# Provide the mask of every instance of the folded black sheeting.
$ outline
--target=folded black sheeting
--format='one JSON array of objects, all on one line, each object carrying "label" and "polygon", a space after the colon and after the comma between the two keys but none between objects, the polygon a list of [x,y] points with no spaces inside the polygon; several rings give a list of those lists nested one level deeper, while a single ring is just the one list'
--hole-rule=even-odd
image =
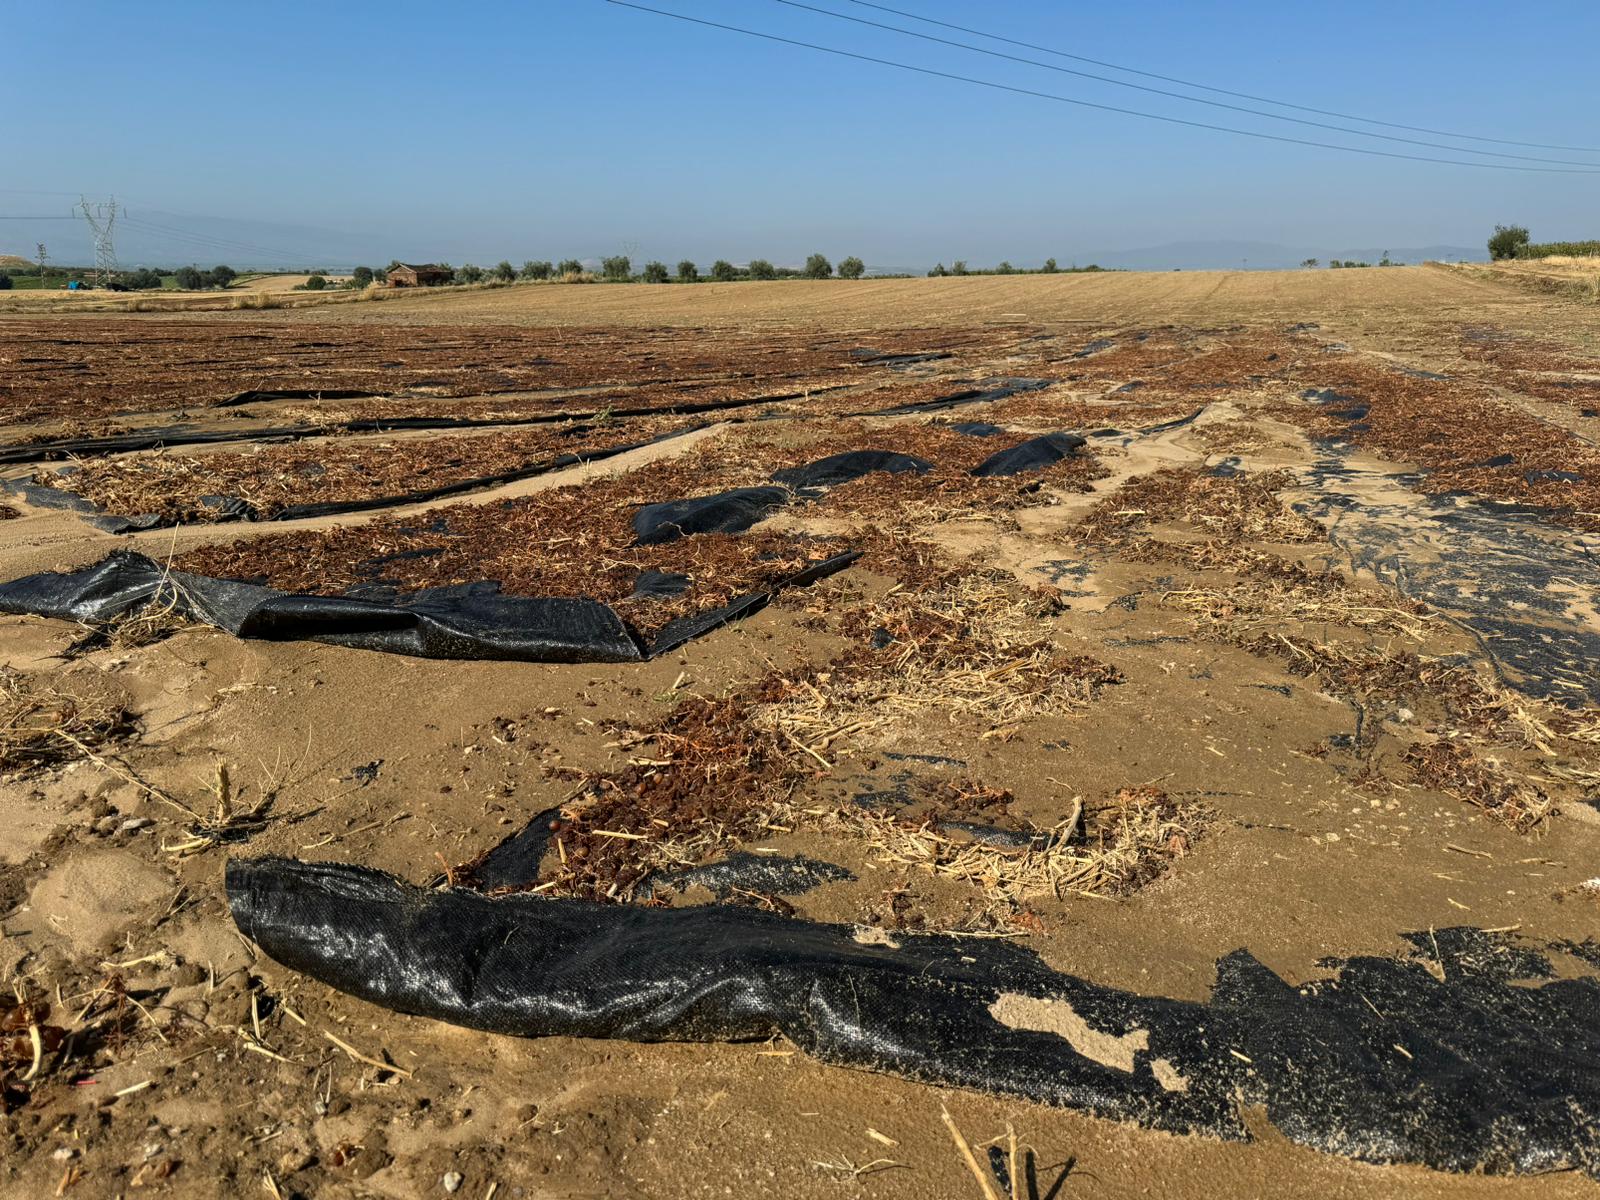
[{"label": "folded black sheeting", "polygon": [[663,544],[686,535],[706,533],[742,533],[790,501],[791,495],[787,489],[775,485],[734,489],[713,495],[662,502],[643,506],[634,514],[633,525],[638,545]]},{"label": "folded black sheeting", "polygon": [[972,470],[971,474],[982,477],[1012,476],[1023,472],[1043,469],[1076,454],[1087,442],[1082,436],[1065,432],[1055,432],[1027,440],[990,456]]},{"label": "folded black sheeting", "polygon": [[1138,995],[1058,973],[1022,946],[941,936],[867,937],[852,927],[798,921],[741,907],[643,908],[515,895],[491,898],[461,889],[423,890],[364,867],[264,858],[229,862],[226,888],[238,928],[278,962],[377,1005],[501,1034],[685,1041],[756,1040],[780,1034],[822,1061],[1049,1102],[1163,1129],[1247,1141],[1240,1107],[1257,1105],[1294,1142],[1370,1161],[1415,1163],[1455,1171],[1526,1172],[1578,1168],[1600,1178],[1600,985],[1591,977],[1555,979],[1547,958],[1482,930],[1442,929],[1410,935],[1410,955],[1328,961],[1329,976],[1291,986],[1242,949],[1219,960],[1212,998],[1204,1003]]},{"label": "folded black sheeting", "polygon": [[816,563],[787,577],[769,589],[742,597],[719,609],[688,616],[669,623],[658,632],[649,649],[649,657],[656,657],[669,652],[722,626],[753,615],[767,606],[784,588],[807,586],[848,567],[861,557],[861,551],[848,551]]},{"label": "folded black sheeting", "polygon": [[919,457],[886,450],[869,449],[835,454],[801,466],[777,471],[770,477],[773,481],[795,490],[825,488],[854,481],[874,472],[900,473],[911,472],[922,474],[932,469],[933,463]]},{"label": "folded black sheeting", "polygon": [[720,900],[738,891],[763,895],[798,895],[830,882],[855,880],[856,876],[846,868],[803,855],[787,856],[735,852],[720,861],[669,872],[656,872],[640,882],[635,892],[637,898],[650,899],[668,892],[680,892],[692,887],[704,887]]},{"label": "folded black sheeting", "polygon": [[88,623],[104,622],[150,605],[171,606],[176,613],[221,628],[242,639],[307,640],[427,658],[562,662],[637,662],[671,650],[722,625],[759,611],[784,587],[806,585],[855,562],[859,552],[840,554],[778,580],[768,589],[738,599],[727,606],[668,624],[648,647],[611,606],[589,599],[506,596],[495,581],[429,589],[399,596],[331,596],[291,594],[255,584],[170,570],[144,555],[118,550],[93,566],[75,572],[34,574],[0,586],[0,613],[37,615]]},{"label": "folded black sheeting", "polygon": [[934,464],[917,457],[884,450],[863,450],[839,453],[798,467],[779,470],[770,477],[777,486],[745,487],[705,496],[661,502],[640,507],[632,518],[638,545],[662,544],[693,533],[742,533],[795,499],[815,498],[815,493],[877,471],[926,473]]}]

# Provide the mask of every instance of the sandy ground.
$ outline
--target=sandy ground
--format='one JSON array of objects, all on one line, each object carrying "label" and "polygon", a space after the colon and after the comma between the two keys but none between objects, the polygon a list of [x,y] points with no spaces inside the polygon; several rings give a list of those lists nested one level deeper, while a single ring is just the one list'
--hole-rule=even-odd
[{"label": "sandy ground", "polygon": [[[818,1065],[781,1042],[704,1046],[496,1037],[383,1011],[278,966],[238,935],[226,911],[221,875],[227,856],[272,853],[371,865],[420,883],[479,852],[572,790],[559,768],[616,773],[633,752],[613,731],[651,728],[687,698],[720,696],[843,647],[836,613],[881,597],[891,580],[868,563],[827,584],[638,667],[436,662],[319,645],[239,641],[202,626],[62,657],[83,629],[30,617],[0,617],[0,663],[33,679],[116,689],[133,727],[97,756],[11,771],[0,785],[0,973],[42,996],[81,1039],[1,1122],[0,1196],[233,1195],[420,1197],[454,1193],[471,1197],[980,1196],[938,1116],[945,1105],[975,1146],[1013,1129],[1038,1159],[1038,1196],[1597,1196],[1600,1187],[1577,1172],[1508,1179],[1357,1162],[1294,1144],[1253,1112],[1249,1144],[1175,1136],[1031,1103]],[[1353,580],[1376,607],[1403,605],[1395,576],[1360,558],[1353,511],[1382,515],[1415,580],[1475,543],[1444,542],[1403,463],[1357,446],[1334,483],[1294,406],[1299,387],[1335,359],[1427,371],[1477,371],[1463,328],[1539,340],[1541,377],[1582,385],[1600,359],[1597,311],[1438,267],[1377,271],[1076,276],[663,287],[526,287],[252,315],[252,319],[417,326],[619,327],[844,330],[1011,327],[1071,345],[1178,325],[1199,349],[1320,323],[1285,345],[1296,374],[1173,391],[1203,414],[1191,425],[1095,442],[1105,472],[1087,492],[1059,489],[1013,512],[899,513],[954,562],[966,557],[1020,585],[1064,588],[1067,607],[1044,630],[1062,647],[1107,661],[1126,677],[1085,704],[1037,713],[999,738],[990,720],[933,705],[852,749],[845,741],[807,786],[823,797],[854,787],[890,751],[961,759],[970,775],[1014,794],[1016,814],[1047,828],[1074,803],[1151,785],[1210,814],[1203,833],[1145,885],[1109,896],[1031,897],[1021,924],[1000,926],[1064,972],[1146,994],[1203,1000],[1220,957],[1242,946],[1292,983],[1321,977],[1324,957],[1399,953],[1402,932],[1464,924],[1509,929],[1532,944],[1593,936],[1600,906],[1574,889],[1596,873],[1600,826],[1578,792],[1532,832],[1518,832],[1402,766],[1436,715],[1368,698],[1379,733],[1361,755],[1327,747],[1353,732],[1349,698],[1280,656],[1220,634],[1241,619],[1255,631],[1487,664],[1470,594],[1435,587],[1417,636],[1252,608],[1271,589],[1229,559],[1214,567],[1151,557],[1132,542],[1090,545],[1082,530],[1095,508],[1159,469],[1281,471],[1281,500],[1319,515],[1306,540],[1231,543]],[[801,917],[892,926],[897,892],[933,930],[1018,918],[989,893],[828,833],[795,828],[748,844],[833,858],[858,876],[790,899]],[[121,545],[166,557],[218,545],[363,525],[364,516],[281,527],[190,526],[116,538],[73,515],[11,500],[20,515],[0,522],[0,578],[82,565]],[[1046,371],[1026,349],[985,347],[929,379],[1038,372],[1064,379],[1049,402],[954,415],[1042,431],[1067,404],[1103,406],[1125,430],[1149,424],[1116,388],[1154,372],[1063,357]],[[772,446],[825,434],[827,421],[736,423],[589,467],[392,515],[419,525],[458,504],[480,507],[736,447],[754,471]],[[273,790],[272,818],[245,843],[180,854],[185,824],[130,776],[200,806],[212,803],[221,766],[246,799]],[[1600,432],[1580,407],[1518,391],[1518,376],[1482,382],[1508,411],[1587,446]],[[1204,511],[1142,532],[1177,547],[1228,536]],[[1241,586],[1225,612],[1203,621],[1171,598],[1179,590]],[[1536,749],[1485,742],[1516,781],[1547,780]],[[1600,625],[1578,602],[1542,619],[1580,646]],[[778,519],[803,532],[848,527],[846,508]],[[145,316],[84,317],[138,339]],[[1591,534],[1563,525],[1561,551],[1577,562]],[[1318,509],[1339,488],[1372,507]],[[220,410],[189,415],[203,428],[241,419]],[[330,1037],[406,1073],[354,1059]],[[1594,973],[1563,957],[1562,974]]]}]

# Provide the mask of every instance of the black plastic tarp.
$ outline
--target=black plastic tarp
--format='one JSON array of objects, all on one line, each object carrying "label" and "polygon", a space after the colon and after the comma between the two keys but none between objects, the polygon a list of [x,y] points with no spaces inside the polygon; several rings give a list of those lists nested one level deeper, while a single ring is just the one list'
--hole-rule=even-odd
[{"label": "black plastic tarp", "polygon": [[786,488],[775,486],[760,486],[734,489],[712,495],[661,502],[643,506],[634,514],[633,527],[639,545],[662,544],[686,535],[709,533],[736,533],[745,531],[790,501],[792,495]]},{"label": "black plastic tarp", "polygon": [[638,545],[664,544],[690,534],[743,532],[796,499],[810,499],[826,488],[853,481],[873,472],[927,472],[934,464],[917,457],[880,449],[841,452],[798,467],[782,469],[770,475],[773,485],[739,488],[704,496],[665,501],[643,506],[634,514],[633,525]]},{"label": "black plastic tarp", "polygon": [[649,644],[608,605],[584,598],[506,596],[495,581],[423,590],[403,595],[330,596],[291,594],[260,585],[171,570],[144,555],[118,550],[93,566],[74,572],[37,574],[0,585],[0,613],[29,614],[97,624],[153,606],[219,627],[238,637],[271,640],[307,640],[427,658],[510,660],[536,662],[637,662],[668,651],[729,622],[759,611],[784,587],[808,585],[851,564],[860,554],[851,551],[819,562],[725,606],[668,623]]},{"label": "black plastic tarp", "polygon": [[1087,443],[1081,435],[1064,432],[1055,432],[1027,440],[990,456],[971,471],[972,475],[984,477],[1012,476],[1027,471],[1043,469],[1075,454]]},{"label": "black plastic tarp", "polygon": [[1242,949],[1221,959],[1209,1002],[1143,996],[1056,972],[1023,946],[937,935],[892,937],[722,905],[661,909],[548,899],[525,893],[490,898],[464,889],[424,890],[360,866],[262,858],[229,863],[226,888],[238,928],[277,962],[378,1005],[501,1034],[686,1041],[751,1040],[780,1034],[822,1061],[1059,1104],[1167,1130],[1248,1140],[1240,1108],[1255,1104],[1292,1141],[1365,1160],[1418,1163],[1458,1171],[1520,1172],[1578,1168],[1600,1177],[1600,984],[1592,977],[1556,978],[1545,955],[1481,930],[1443,929],[1410,935],[1411,954],[1328,961],[1326,976],[1290,985]]},{"label": "black plastic tarp", "polygon": [[874,472],[898,473],[911,472],[922,474],[932,469],[933,463],[919,457],[882,449],[871,449],[845,452],[825,457],[799,467],[783,469],[773,473],[770,478],[775,482],[796,490],[819,489],[854,481]]}]

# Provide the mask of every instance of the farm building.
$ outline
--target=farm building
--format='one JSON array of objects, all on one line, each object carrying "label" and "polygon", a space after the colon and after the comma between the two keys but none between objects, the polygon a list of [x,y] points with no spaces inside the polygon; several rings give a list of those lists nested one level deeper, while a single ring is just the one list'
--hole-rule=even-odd
[{"label": "farm building", "polygon": [[386,279],[390,286],[403,287],[431,286],[449,283],[453,280],[454,274],[450,268],[431,264],[418,265],[400,263],[387,272]]}]

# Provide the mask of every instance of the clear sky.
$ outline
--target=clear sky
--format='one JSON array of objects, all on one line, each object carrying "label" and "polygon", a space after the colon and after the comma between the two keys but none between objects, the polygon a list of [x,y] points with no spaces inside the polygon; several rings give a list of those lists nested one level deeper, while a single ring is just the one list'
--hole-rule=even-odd
[{"label": "clear sky", "polygon": [[[970,86],[682,23],[593,0],[214,3],[2,0],[0,18],[7,64],[0,77],[0,214],[54,212],[78,192],[117,195],[143,221],[214,240],[320,253],[462,260],[591,257],[628,248],[636,257],[793,261],[813,249],[889,267],[1008,258],[1020,264],[1172,242],[1227,239],[1325,246],[1479,245],[1496,220],[1529,224],[1537,238],[1600,237],[1600,174],[1526,174],[1372,158],[1175,126]],[[1500,138],[1600,148],[1600,3],[1576,0],[1510,5],[1469,0],[1380,0],[1094,3],[1036,0],[883,0],[893,7],[1153,72],[1345,113]],[[1225,112],[902,37],[760,0],[641,0],[660,8],[1017,86],[1197,120],[1392,151],[1495,161]],[[838,0],[814,0],[819,6],[970,42],[979,40]],[[33,226],[0,221],[0,249],[31,248]],[[1505,152],[1600,163],[1600,155],[1455,142]],[[59,226],[62,246],[87,241],[80,227]],[[982,41],[991,48],[1039,59],[1039,53]],[[206,260],[212,248],[171,235]]]}]

